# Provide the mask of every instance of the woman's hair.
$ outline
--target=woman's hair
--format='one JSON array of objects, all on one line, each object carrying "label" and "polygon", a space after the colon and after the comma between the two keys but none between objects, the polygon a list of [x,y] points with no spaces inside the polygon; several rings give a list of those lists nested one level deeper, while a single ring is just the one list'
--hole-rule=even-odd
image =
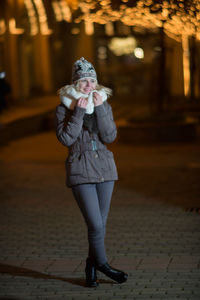
[{"label": "woman's hair", "polygon": [[[97,91],[103,89],[104,89],[107,95],[110,96],[112,95],[112,89],[109,88],[104,86],[97,83],[96,84],[96,88],[95,88]],[[76,80],[78,81],[74,82],[74,86],[77,91],[79,91],[79,86],[80,80]]]}]

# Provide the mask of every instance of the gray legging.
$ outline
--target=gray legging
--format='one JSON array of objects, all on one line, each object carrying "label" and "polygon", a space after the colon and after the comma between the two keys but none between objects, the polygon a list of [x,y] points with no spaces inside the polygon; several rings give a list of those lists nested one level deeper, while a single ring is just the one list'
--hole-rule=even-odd
[{"label": "gray legging", "polygon": [[77,185],[72,187],[73,194],[82,213],[88,228],[89,256],[92,260],[101,265],[105,264],[107,261],[105,248],[104,243],[105,236],[106,230],[106,223],[110,206],[111,198],[114,186],[114,181],[107,181],[102,183],[83,184]]}]

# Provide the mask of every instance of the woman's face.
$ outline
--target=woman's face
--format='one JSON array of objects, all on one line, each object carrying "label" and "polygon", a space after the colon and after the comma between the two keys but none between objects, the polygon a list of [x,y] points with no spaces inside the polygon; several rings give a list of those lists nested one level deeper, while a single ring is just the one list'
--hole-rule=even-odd
[{"label": "woman's face", "polygon": [[80,80],[79,81],[79,90],[81,93],[88,94],[95,89],[96,85],[96,80],[92,78],[85,78]]}]

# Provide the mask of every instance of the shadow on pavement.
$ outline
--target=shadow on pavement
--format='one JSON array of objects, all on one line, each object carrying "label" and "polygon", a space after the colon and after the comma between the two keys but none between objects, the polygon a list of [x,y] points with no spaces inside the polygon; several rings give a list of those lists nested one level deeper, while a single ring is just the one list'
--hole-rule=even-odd
[{"label": "shadow on pavement", "polygon": [[[40,279],[52,279],[59,280],[70,283],[74,285],[76,285],[88,288],[85,283],[85,279],[83,278],[68,278],[51,275],[43,273],[29,269],[21,267],[14,266],[6,264],[0,264],[0,274],[8,274],[14,276],[19,276],[35,278]],[[99,283],[102,283],[115,284],[115,282],[108,280],[101,279],[100,278]],[[14,300],[19,300],[21,299],[15,298],[11,298]],[[4,300],[4,298],[0,298],[0,300]],[[6,298],[7,300],[9,299],[7,298]]]},{"label": "shadow on pavement", "polygon": [[7,296],[6,298],[2,297],[4,298],[0,297],[0,300],[22,300],[20,298],[12,297],[8,298]]}]

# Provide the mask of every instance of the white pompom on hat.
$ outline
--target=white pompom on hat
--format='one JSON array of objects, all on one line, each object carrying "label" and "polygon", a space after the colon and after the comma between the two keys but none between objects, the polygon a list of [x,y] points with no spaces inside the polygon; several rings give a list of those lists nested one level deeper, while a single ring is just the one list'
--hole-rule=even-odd
[{"label": "white pompom on hat", "polygon": [[97,75],[93,65],[89,62],[83,57],[80,58],[80,59],[75,62],[72,68],[72,81],[73,83],[78,80],[85,78],[92,78],[96,80],[97,80]]}]

